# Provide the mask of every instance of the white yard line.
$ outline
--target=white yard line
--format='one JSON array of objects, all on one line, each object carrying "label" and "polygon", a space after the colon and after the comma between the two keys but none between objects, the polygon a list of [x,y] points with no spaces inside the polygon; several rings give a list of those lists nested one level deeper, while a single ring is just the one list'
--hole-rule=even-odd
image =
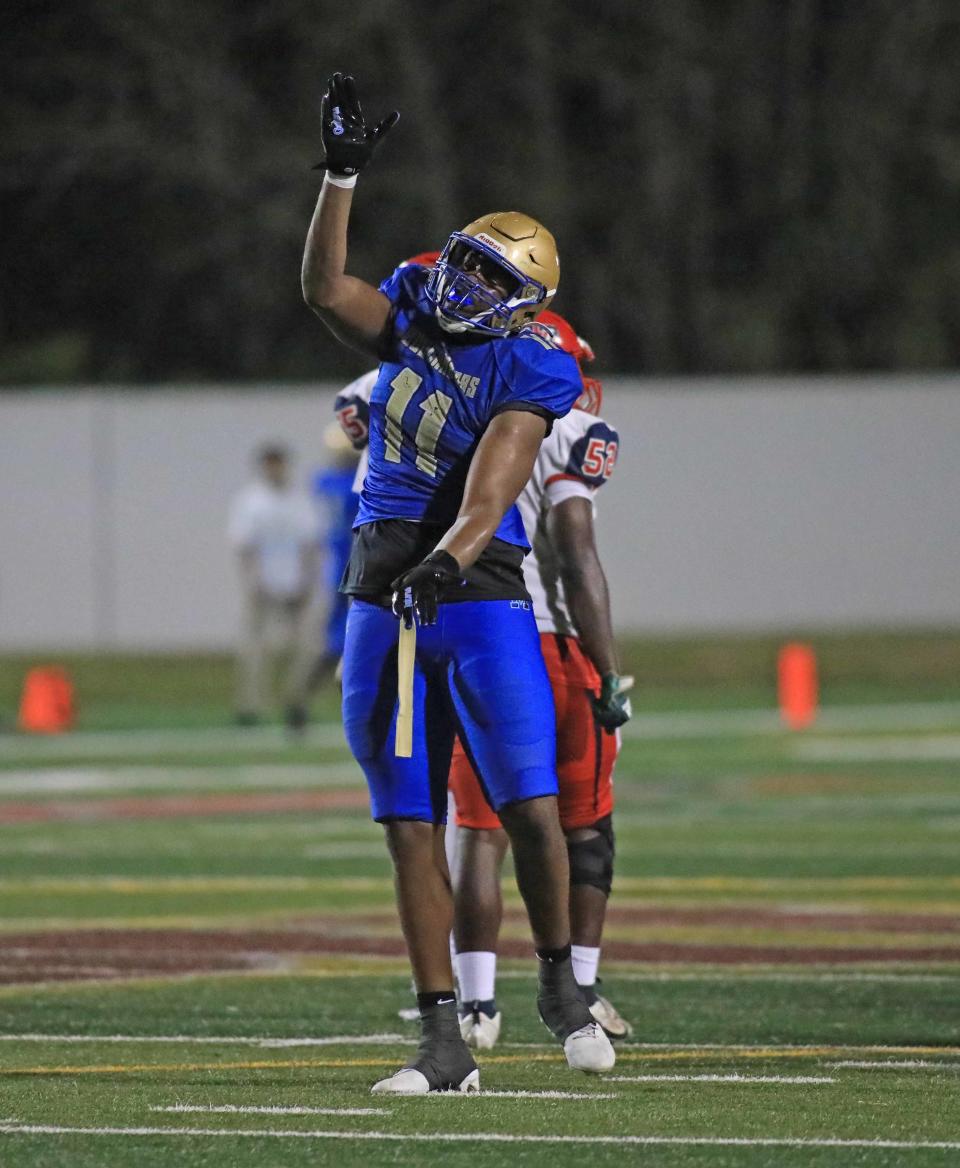
[{"label": "white yard line", "polygon": [[221,789],[266,788],[271,789],[284,788],[307,789],[318,787],[361,786],[363,781],[359,767],[342,763],[332,763],[171,768],[148,766],[134,766],[111,769],[65,767],[0,771],[0,797],[36,794],[70,794],[137,790],[202,792]]},{"label": "white yard line", "polygon": [[[673,739],[781,734],[789,733],[774,709],[751,709],[747,710],[681,711],[666,713],[638,713],[621,729],[625,737]],[[828,707],[821,710],[814,725],[806,734],[823,732],[869,730],[917,730],[945,727],[960,720],[960,702],[935,702],[931,703],[898,703]]]},{"label": "white yard line", "polygon": [[[794,1056],[824,1057],[856,1053],[903,1055],[912,1054],[939,1054],[954,1056],[960,1054],[960,1047],[860,1045],[852,1044],[795,1044],[758,1042],[753,1044],[693,1043],[665,1043],[629,1041],[619,1046],[619,1051],[641,1057],[645,1051],[654,1054],[666,1052],[716,1052],[718,1056],[754,1055],[757,1051],[782,1053],[785,1059]],[[499,1042],[497,1048],[555,1050],[557,1044],[546,1042]],[[877,1065],[892,1065],[885,1060]],[[830,1067],[842,1065],[831,1061]],[[945,1065],[940,1063],[930,1063],[936,1066]]]},{"label": "white yard line", "polygon": [[[755,1076],[735,1074],[671,1075],[656,1075],[651,1074],[631,1076],[604,1076],[603,1082],[634,1083],[674,1082],[740,1084],[831,1084],[836,1082],[835,1077],[823,1076]],[[830,1064],[836,1066],[845,1064]]]},{"label": "white yard line", "polygon": [[476,1093],[467,1093],[456,1091],[433,1092],[426,1098],[460,1099],[493,1098],[516,1099],[551,1099],[584,1100],[594,1099],[607,1100],[621,1098],[621,1093],[585,1092],[569,1092],[549,1090],[537,1091],[532,1090],[528,1091],[518,1090],[491,1091],[482,1089]]},{"label": "white yard line", "polygon": [[854,1060],[834,1061],[829,1063],[829,1067],[840,1068],[881,1069],[930,1069],[952,1071],[960,1071],[960,1063],[952,1063],[918,1059],[916,1060],[898,1060],[880,1061]]},{"label": "white yard line", "polygon": [[411,1034],[383,1033],[368,1035],[345,1035],[325,1037],[286,1038],[282,1037],[226,1036],[152,1035],[63,1035],[32,1033],[17,1034],[0,1034],[0,1042],[26,1042],[77,1044],[162,1044],[242,1046],[276,1049],[303,1047],[316,1047],[366,1045],[370,1046],[408,1044],[411,1040]]},{"label": "white yard line", "polygon": [[929,737],[884,737],[839,739],[800,739],[794,743],[793,752],[796,757],[806,761],[831,762],[920,761],[954,761],[960,759],[960,735],[937,735]]},{"label": "white yard line", "polygon": [[[227,727],[199,728],[137,729],[102,731],[77,731],[58,736],[5,736],[0,739],[0,762],[29,761],[38,758],[124,757],[139,754],[180,754],[206,750],[236,750],[253,755],[291,747],[291,740],[280,727],[234,729]],[[293,743],[294,747],[346,747],[342,726],[338,723],[316,723]]]},{"label": "white yard line", "polygon": [[663,1146],[770,1147],[823,1147],[907,1150],[960,1150],[960,1141],[952,1141],[821,1138],[770,1138],[671,1136],[642,1135],[622,1136],[519,1135],[490,1132],[412,1134],[311,1130],[177,1128],[173,1127],[84,1127],[37,1124],[23,1124],[9,1120],[0,1122],[0,1134],[117,1136],[140,1137],[218,1137],[223,1138],[384,1141],[399,1143],[490,1143]]},{"label": "white yard line", "polygon": [[947,1047],[871,1044],[783,1043],[683,1043],[655,1043],[629,1042],[623,1049],[658,1050],[715,1050],[719,1052],[751,1052],[759,1049],[792,1052],[819,1052],[823,1051],[850,1052],[856,1051],[883,1054],[926,1054],[937,1053],[942,1050],[944,1054],[954,1055],[960,1053],[960,1047],[954,1046]]},{"label": "white yard line", "polygon": [[[170,1106],[150,1106],[151,1112],[173,1113],[246,1114],[285,1115],[332,1115],[339,1114],[362,1115],[370,1114],[391,1115],[392,1111],[372,1108],[346,1109],[301,1107],[221,1105],[209,1106],[179,1104]],[[526,1099],[532,1098],[543,1099],[584,1100],[594,1099],[607,1100],[621,1098],[620,1093],[600,1092],[570,1092],[545,1090],[541,1091],[483,1091],[479,1093],[467,1093],[455,1091],[433,1092],[427,1097],[433,1099],[476,1099],[482,1094],[483,1098]]]},{"label": "white yard line", "polygon": [[196,1114],[240,1114],[263,1115],[336,1115],[363,1116],[371,1115],[388,1116],[392,1114],[391,1110],[379,1108],[338,1108],[262,1106],[251,1106],[229,1105],[207,1106],[178,1104],[170,1106],[151,1106],[149,1110],[157,1113]]}]

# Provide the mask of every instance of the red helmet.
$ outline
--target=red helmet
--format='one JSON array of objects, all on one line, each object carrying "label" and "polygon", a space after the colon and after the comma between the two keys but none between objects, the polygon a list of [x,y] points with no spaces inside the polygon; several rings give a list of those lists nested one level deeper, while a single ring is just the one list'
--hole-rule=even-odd
[{"label": "red helmet", "polygon": [[399,267],[405,267],[411,265],[418,265],[426,267],[433,267],[440,256],[440,251],[426,251],[414,255],[400,263]]},{"label": "red helmet", "polygon": [[577,362],[584,388],[583,392],[574,404],[574,408],[580,409],[595,415],[599,414],[602,398],[602,385],[597,379],[585,376],[583,370],[583,365],[594,361],[595,355],[589,343],[577,334],[571,325],[560,315],[547,309],[540,312],[530,327],[545,326],[555,343],[566,352],[573,356]]}]

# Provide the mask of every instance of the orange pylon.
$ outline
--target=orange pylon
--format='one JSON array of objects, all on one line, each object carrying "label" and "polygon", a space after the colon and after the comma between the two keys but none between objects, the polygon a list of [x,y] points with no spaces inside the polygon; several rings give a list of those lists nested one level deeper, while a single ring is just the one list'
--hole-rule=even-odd
[{"label": "orange pylon", "polygon": [[798,730],[810,726],[816,718],[818,706],[818,685],[816,656],[811,646],[800,643],[788,643],[781,648],[778,657],[778,698],[781,718],[790,729]]},{"label": "orange pylon", "polygon": [[68,674],[62,667],[48,666],[31,669],[25,679],[17,724],[21,730],[31,733],[61,733],[73,727],[75,713],[73,685]]}]

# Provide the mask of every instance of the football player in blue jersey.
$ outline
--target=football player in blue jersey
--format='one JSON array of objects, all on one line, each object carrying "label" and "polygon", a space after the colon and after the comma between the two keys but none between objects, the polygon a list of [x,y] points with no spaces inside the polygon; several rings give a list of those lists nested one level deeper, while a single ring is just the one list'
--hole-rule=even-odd
[{"label": "football player in blue jersey", "polygon": [[[539,962],[538,1010],[574,1068],[602,1072],[614,1066],[613,1048],[579,991],[570,964],[569,877],[566,843],[558,818],[554,706],[521,566],[528,543],[515,501],[530,476],[543,438],[583,392],[575,360],[525,325],[550,303],[558,284],[559,266],[554,238],[540,223],[519,211],[489,214],[451,235],[435,267],[404,266],[376,288],[346,273],[347,227],[356,179],[398,114],[367,127],[351,78],[335,74],[323,99],[320,119],[326,174],[306,240],[301,283],[306,301],[340,340],[380,356],[380,371],[370,401],[369,466],[361,495],[351,555],[341,588],[353,599],[347,627],[343,673],[344,726],[349,745],[368,779],[373,817],[384,825],[394,868],[399,913],[418,991],[423,1036],[415,1060],[372,1088],[379,1093],[422,1094],[436,1090],[477,1091],[480,1077],[459,1028],[448,940],[454,912],[443,840],[452,745],[457,734],[511,840],[518,883],[527,908]],[[398,618],[418,621],[412,758],[396,757]]]}]

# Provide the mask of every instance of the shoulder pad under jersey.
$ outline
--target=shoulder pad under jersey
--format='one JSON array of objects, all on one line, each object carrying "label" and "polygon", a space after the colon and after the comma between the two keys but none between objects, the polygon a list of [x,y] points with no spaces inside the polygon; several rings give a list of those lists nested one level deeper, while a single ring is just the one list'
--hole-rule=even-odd
[{"label": "shoulder pad under jersey", "polygon": [[507,348],[506,375],[513,399],[537,404],[556,417],[563,417],[569,412],[582,391],[582,380],[576,361],[568,354],[552,345],[547,345],[528,327],[502,344]]}]

